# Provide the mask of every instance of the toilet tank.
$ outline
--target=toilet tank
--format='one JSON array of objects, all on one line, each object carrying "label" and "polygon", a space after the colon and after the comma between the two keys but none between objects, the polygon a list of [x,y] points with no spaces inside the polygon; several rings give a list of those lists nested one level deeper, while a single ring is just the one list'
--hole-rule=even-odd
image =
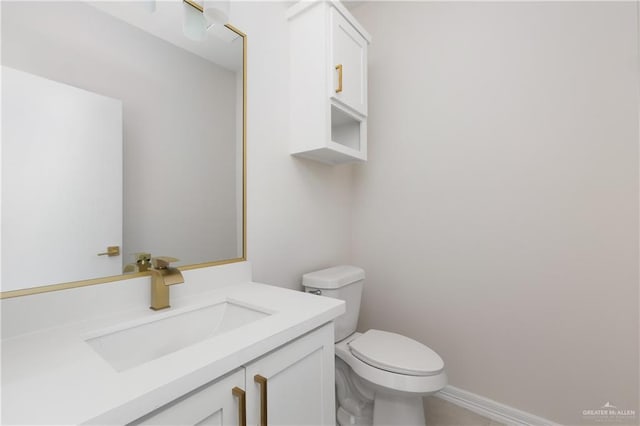
[{"label": "toilet tank", "polygon": [[363,283],[365,277],[364,270],[355,266],[343,265],[308,273],[303,275],[302,284],[307,292],[312,292],[323,296],[335,298],[346,301],[346,312],[335,320],[335,341],[337,342],[347,337],[356,331],[359,313]]}]

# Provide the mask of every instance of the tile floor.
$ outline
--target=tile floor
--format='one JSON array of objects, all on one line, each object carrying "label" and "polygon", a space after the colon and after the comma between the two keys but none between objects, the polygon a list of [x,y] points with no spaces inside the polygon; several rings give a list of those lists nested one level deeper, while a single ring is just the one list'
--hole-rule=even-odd
[{"label": "tile floor", "polygon": [[426,426],[505,426],[501,423],[496,422],[472,412],[464,408],[455,405],[449,402],[434,396],[429,396],[424,399],[425,414],[426,420]]}]

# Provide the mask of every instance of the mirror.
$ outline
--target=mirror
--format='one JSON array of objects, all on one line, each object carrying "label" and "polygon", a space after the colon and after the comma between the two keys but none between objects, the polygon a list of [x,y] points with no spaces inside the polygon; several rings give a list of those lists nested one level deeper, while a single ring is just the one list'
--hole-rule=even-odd
[{"label": "mirror", "polygon": [[129,278],[146,272],[148,255],[176,257],[181,270],[245,260],[245,142],[246,36],[232,26],[206,23],[197,2],[143,0],[134,2],[1,1],[2,142],[1,281],[2,298]]}]

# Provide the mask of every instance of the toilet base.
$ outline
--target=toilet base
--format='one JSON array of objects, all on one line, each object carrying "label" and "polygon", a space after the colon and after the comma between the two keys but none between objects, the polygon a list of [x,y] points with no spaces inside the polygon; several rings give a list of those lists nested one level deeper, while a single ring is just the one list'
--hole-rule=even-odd
[{"label": "toilet base", "polygon": [[392,395],[383,395],[377,394],[375,400],[373,410],[373,416],[356,416],[350,413],[342,407],[338,407],[337,414],[337,424],[341,426],[424,426],[426,422],[424,415],[422,397],[417,396],[413,397],[395,397]]},{"label": "toilet base", "polygon": [[357,416],[350,413],[342,407],[338,407],[337,412],[336,421],[337,419],[337,425],[342,426],[372,426],[373,424],[372,417],[364,415],[365,416]]},{"label": "toilet base", "polygon": [[373,426],[383,425],[388,426],[424,426],[426,422],[424,413],[422,396],[409,396],[405,394],[377,393],[374,402]]}]

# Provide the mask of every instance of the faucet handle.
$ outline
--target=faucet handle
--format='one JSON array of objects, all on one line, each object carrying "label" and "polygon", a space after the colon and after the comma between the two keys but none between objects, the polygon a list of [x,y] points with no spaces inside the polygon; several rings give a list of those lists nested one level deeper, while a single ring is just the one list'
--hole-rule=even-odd
[{"label": "faucet handle", "polygon": [[169,267],[170,263],[179,261],[179,259],[171,257],[164,256],[160,256],[158,257],[154,257],[151,259],[153,267],[156,269],[165,269]]},{"label": "faucet handle", "polygon": [[136,252],[138,253],[133,253],[133,255],[135,258],[136,262],[140,263],[141,262],[149,262],[151,259],[152,258],[151,253],[145,252]]}]

